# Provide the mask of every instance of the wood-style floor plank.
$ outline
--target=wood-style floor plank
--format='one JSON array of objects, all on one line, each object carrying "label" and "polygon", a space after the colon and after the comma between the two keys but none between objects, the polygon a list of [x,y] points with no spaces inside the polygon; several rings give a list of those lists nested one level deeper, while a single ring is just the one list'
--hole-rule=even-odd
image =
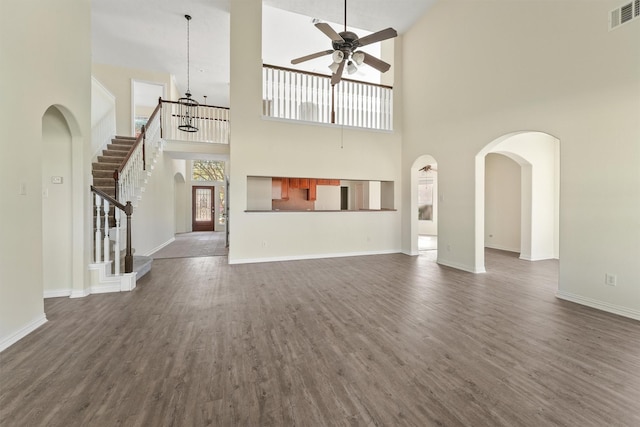
[{"label": "wood-style floor plank", "polygon": [[548,426],[640,426],[640,323],[556,299],[557,261],[527,262],[503,252],[489,250],[486,256],[488,274],[474,275],[439,266],[426,256],[391,255],[228,266],[224,257],[159,259],[133,292],[45,300],[48,323],[0,355],[0,426]]}]

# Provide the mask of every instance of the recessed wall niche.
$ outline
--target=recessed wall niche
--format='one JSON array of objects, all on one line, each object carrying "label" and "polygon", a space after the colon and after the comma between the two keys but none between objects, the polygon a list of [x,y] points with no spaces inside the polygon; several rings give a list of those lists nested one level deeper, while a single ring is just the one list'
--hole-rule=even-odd
[{"label": "recessed wall niche", "polygon": [[394,203],[394,181],[388,181],[285,177],[271,177],[247,176],[247,211],[261,211],[280,212],[284,211],[303,212],[309,211],[322,212],[347,211],[380,211],[395,210]]}]

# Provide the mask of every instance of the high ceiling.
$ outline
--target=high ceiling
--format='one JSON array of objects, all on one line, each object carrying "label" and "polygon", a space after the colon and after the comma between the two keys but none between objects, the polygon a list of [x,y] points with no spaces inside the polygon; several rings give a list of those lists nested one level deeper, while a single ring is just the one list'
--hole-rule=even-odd
[{"label": "high ceiling", "polygon": [[[188,14],[194,17],[190,22],[190,90],[201,103],[205,94],[209,105],[229,106],[229,66],[230,0],[187,0],[178,2],[173,0],[92,0],[92,36],[93,62],[98,63],[169,73],[175,76],[178,89],[182,94],[187,88],[187,65],[186,56],[187,22],[183,15]],[[392,26],[402,35],[436,0],[348,0],[347,16],[349,27],[375,31]],[[313,1],[309,0],[265,0],[263,5],[303,15],[312,30],[311,18],[317,18],[327,22],[344,24],[344,2],[340,0]],[[300,51],[304,54],[330,48],[329,42],[323,41],[321,46],[309,46],[299,37],[294,36],[288,49],[292,52]],[[282,62],[274,65],[288,65],[288,59],[295,57],[293,53],[274,47],[282,57]],[[287,28],[287,22],[265,22],[264,26]]]}]

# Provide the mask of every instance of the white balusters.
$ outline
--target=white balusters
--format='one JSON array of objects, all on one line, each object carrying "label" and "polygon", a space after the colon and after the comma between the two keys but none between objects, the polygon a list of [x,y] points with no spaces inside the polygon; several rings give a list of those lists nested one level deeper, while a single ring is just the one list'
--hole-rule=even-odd
[{"label": "white balusters", "polygon": [[392,130],[392,88],[368,83],[351,81],[344,79],[335,88],[335,99],[332,100],[332,89],[329,76],[323,76],[285,69],[263,66],[263,115],[270,117],[295,120],[316,121],[327,123],[331,122],[332,101],[334,103],[336,114],[336,124],[376,129]]},{"label": "white balusters", "polygon": [[104,262],[109,262],[110,258],[110,250],[109,243],[110,245],[109,234],[109,201],[105,199],[103,202],[104,222],[104,239],[103,237],[104,247],[103,251],[104,257]]},{"label": "white balusters", "polygon": [[94,237],[95,245],[95,257],[94,261],[97,263],[102,262],[101,249],[101,209],[102,199],[97,193],[95,196],[96,213],[95,226],[95,239]]}]

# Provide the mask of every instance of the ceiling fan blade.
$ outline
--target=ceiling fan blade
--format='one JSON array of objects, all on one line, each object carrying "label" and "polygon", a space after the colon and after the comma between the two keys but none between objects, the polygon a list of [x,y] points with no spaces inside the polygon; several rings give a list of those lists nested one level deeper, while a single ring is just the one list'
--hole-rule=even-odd
[{"label": "ceiling fan blade", "polygon": [[335,85],[339,83],[341,79],[347,58],[345,58],[340,64],[338,70],[332,75],[331,80],[331,85]]},{"label": "ceiling fan blade", "polygon": [[327,55],[331,54],[335,51],[331,50],[326,50],[301,57],[291,60],[291,64],[296,64],[313,59],[321,57]]},{"label": "ceiling fan blade", "polygon": [[364,55],[364,59],[363,62],[368,65],[383,73],[389,70],[391,66],[391,65],[371,55],[361,51]]},{"label": "ceiling fan blade", "polygon": [[333,41],[344,43],[344,39],[329,25],[327,23],[319,22],[321,23],[316,23],[315,26],[331,39]]},{"label": "ceiling fan blade", "polygon": [[389,28],[376,32],[364,37],[358,39],[358,45],[363,46],[381,41],[392,38],[397,36],[397,31],[390,27]]}]

